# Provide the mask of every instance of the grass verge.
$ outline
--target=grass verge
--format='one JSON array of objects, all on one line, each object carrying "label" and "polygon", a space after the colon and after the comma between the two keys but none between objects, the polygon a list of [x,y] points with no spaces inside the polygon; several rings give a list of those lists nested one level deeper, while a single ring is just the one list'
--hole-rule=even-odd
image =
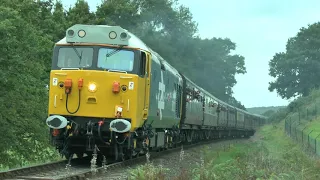
[{"label": "grass verge", "polygon": [[[202,155],[202,160],[198,163],[194,169],[181,169],[180,174],[175,175],[173,179],[193,179],[197,180],[218,179],[233,179],[237,180],[248,179],[318,179],[320,178],[320,161],[305,154],[303,151],[302,147],[292,141],[284,132],[283,121],[276,125],[269,125],[265,126],[257,132],[255,136],[248,140],[249,143],[233,144],[226,148],[213,149],[203,148],[200,151]],[[129,170],[129,179],[151,179],[167,179],[166,174],[167,169],[150,164],[146,164],[135,169]]]}]

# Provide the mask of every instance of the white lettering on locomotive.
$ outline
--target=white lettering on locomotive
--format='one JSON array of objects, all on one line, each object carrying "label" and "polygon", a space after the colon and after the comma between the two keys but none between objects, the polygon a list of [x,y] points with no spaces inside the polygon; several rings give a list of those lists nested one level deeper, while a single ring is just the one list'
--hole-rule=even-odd
[{"label": "white lettering on locomotive", "polygon": [[129,90],[133,90],[134,88],[134,82],[129,82]]},{"label": "white lettering on locomotive", "polygon": [[53,82],[52,80],[53,86],[57,86],[58,82],[58,78],[53,78]]},{"label": "white lettering on locomotive", "polygon": [[176,90],[173,90],[172,101],[172,112],[175,112],[176,110]]},{"label": "white lettering on locomotive", "polygon": [[159,91],[157,101],[158,99],[158,105],[160,120],[162,120],[162,110],[164,109],[165,105],[164,98],[165,88],[165,84],[163,82],[163,71],[161,71],[161,81],[159,83]]}]

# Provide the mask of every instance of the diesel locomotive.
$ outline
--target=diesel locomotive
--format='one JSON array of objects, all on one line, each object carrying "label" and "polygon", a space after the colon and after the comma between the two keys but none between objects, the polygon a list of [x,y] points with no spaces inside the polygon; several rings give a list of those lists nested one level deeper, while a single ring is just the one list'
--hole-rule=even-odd
[{"label": "diesel locomotive", "polygon": [[50,139],[59,152],[67,158],[74,154],[81,158],[85,154],[90,155],[97,146],[99,153],[117,160],[121,160],[142,154],[147,151],[162,150],[180,145],[184,143],[189,143],[216,138],[252,136],[257,128],[265,123],[266,118],[234,107],[218,99],[177,70],[136,36],[120,26],[94,25],[76,24],[66,30],[66,36],[54,45],[50,76],[48,116],[46,123],[50,129]]}]

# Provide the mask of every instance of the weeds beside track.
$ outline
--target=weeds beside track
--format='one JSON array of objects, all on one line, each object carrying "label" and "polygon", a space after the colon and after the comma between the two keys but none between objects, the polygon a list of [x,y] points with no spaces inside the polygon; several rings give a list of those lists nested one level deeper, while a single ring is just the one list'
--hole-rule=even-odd
[{"label": "weeds beside track", "polygon": [[132,165],[133,165],[145,162],[149,160],[147,157],[150,157],[150,160],[155,159],[165,154],[181,151],[181,148],[187,149],[211,143],[232,139],[240,139],[238,138],[233,138],[228,138],[204,141],[188,145],[184,145],[178,147],[156,152],[151,151],[144,155],[134,158],[126,160],[121,162],[117,162],[108,164],[104,164],[99,167],[93,168],[88,164],[83,164],[84,161],[78,161],[81,159],[74,159],[70,162],[75,165],[70,166],[67,160],[61,161],[23,168],[15,169],[0,173],[0,179],[17,179],[21,180],[23,179],[52,180],[56,180],[79,179],[84,179],[102,176],[109,179],[113,177],[108,177],[111,171],[115,170],[124,169]]}]

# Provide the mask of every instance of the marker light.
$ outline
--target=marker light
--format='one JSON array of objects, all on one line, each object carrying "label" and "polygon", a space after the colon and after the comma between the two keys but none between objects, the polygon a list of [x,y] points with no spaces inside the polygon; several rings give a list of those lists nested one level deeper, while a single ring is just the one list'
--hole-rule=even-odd
[{"label": "marker light", "polygon": [[113,93],[119,93],[120,91],[120,83],[115,81],[114,83],[113,81],[112,89]]},{"label": "marker light", "polygon": [[97,88],[95,83],[90,83],[88,87],[88,90],[91,92],[95,92]]},{"label": "marker light", "polygon": [[78,89],[81,90],[83,86],[83,79],[81,77],[78,81]]},{"label": "marker light", "polygon": [[109,33],[109,38],[111,39],[115,39],[117,36],[116,32],[112,31]]},{"label": "marker light", "polygon": [[84,30],[79,30],[78,32],[78,36],[82,38],[83,37],[87,34],[86,33]]},{"label": "marker light", "polygon": [[70,94],[71,93],[72,83],[72,79],[66,79],[64,83],[65,91],[66,94]]},{"label": "marker light", "polygon": [[127,33],[123,32],[120,34],[120,38],[123,40],[124,40],[128,37]]},{"label": "marker light", "polygon": [[68,30],[68,35],[72,37],[74,35],[74,31],[72,30]]}]

